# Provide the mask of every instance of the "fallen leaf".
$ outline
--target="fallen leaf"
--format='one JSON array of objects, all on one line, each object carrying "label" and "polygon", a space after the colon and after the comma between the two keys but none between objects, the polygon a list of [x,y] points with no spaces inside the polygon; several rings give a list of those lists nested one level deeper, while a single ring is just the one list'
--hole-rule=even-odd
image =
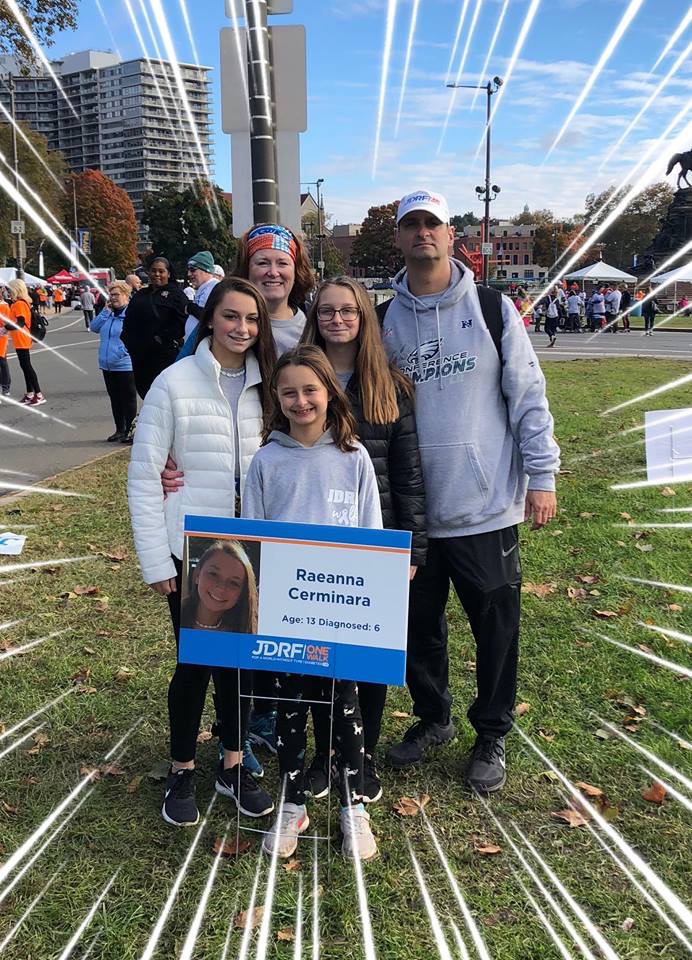
[{"label": "fallen leaf", "polygon": [[595,515],[594,514],[590,512],[582,512],[578,515],[582,518],[591,518]]},{"label": "fallen leaf", "polygon": [[128,682],[132,674],[128,668],[124,667],[120,667],[114,675],[114,680],[120,683],[124,683]]},{"label": "fallen leaf", "polygon": [[399,719],[408,718],[412,715],[406,712],[396,710],[391,713],[391,717]]},{"label": "fallen leaf", "polygon": [[246,839],[240,839],[237,845],[235,837],[232,841],[224,843],[223,838],[217,836],[212,845],[212,851],[215,855],[220,853],[220,857],[236,857],[246,852],[251,846],[251,842]]},{"label": "fallen leaf", "polygon": [[393,809],[401,816],[406,816],[408,817],[417,816],[430,800],[429,795],[423,794],[420,798],[402,797],[393,805]]},{"label": "fallen leaf", "polygon": [[138,789],[143,779],[143,775],[136,775],[128,784],[126,789],[128,794],[134,794]]},{"label": "fallen leaf", "polygon": [[611,738],[611,734],[607,729],[600,728],[595,731],[594,736],[602,740],[607,740]]},{"label": "fallen leaf", "polygon": [[278,930],[276,936],[277,941],[282,941],[287,942],[295,940],[295,931],[291,928],[284,928]]},{"label": "fallen leaf", "polygon": [[674,612],[680,612],[683,610],[682,606],[676,603],[672,603],[672,604],[667,605],[667,609]]},{"label": "fallen leaf", "polygon": [[85,587],[81,586],[77,586],[73,588],[71,592],[78,596],[85,596],[92,595],[100,593],[100,588],[97,586],[91,586]]},{"label": "fallen leaf", "polygon": [[625,932],[629,932],[633,927],[635,922],[633,918],[628,917],[621,923],[621,929]]},{"label": "fallen leaf", "polygon": [[617,539],[616,544],[621,547],[625,547],[628,545],[624,542],[626,541],[618,540]]},{"label": "fallen leaf", "polygon": [[677,746],[684,750],[692,750],[692,745],[687,741],[681,740],[677,740]]},{"label": "fallen leaf", "polygon": [[264,906],[258,906],[249,911],[243,911],[234,919],[234,927],[237,929],[244,929],[247,927],[253,929],[258,926],[261,922],[264,911]]},{"label": "fallen leaf", "polygon": [[659,781],[653,781],[649,788],[642,790],[642,796],[644,800],[653,804],[662,805],[667,792],[665,787]]},{"label": "fallen leaf", "polygon": [[548,769],[543,771],[536,775],[536,778],[544,780],[551,782],[557,782],[559,779],[558,775],[552,770]]},{"label": "fallen leaf", "polygon": [[101,772],[106,776],[118,777],[125,775],[126,772],[124,768],[116,764],[109,764],[101,767]]},{"label": "fallen leaf", "polygon": [[166,760],[159,760],[147,774],[148,778],[155,781],[162,781],[167,778],[170,768],[170,763]]},{"label": "fallen leaf", "polygon": [[80,684],[85,682],[90,679],[91,675],[91,667],[83,667],[76,673],[70,678],[76,683]]},{"label": "fallen leaf", "polygon": [[550,531],[550,535],[554,537],[559,537],[563,535],[563,531],[559,529],[554,530]]},{"label": "fallen leaf", "polygon": [[550,734],[542,729],[538,729],[538,736],[542,739],[548,742],[552,742],[556,739],[554,734]]},{"label": "fallen leaf", "polygon": [[283,869],[287,872],[295,872],[300,870],[301,865],[301,861],[297,858],[293,857],[283,864]]},{"label": "fallen leaf", "polygon": [[650,552],[654,550],[653,545],[649,544],[635,543],[635,548],[642,552]]},{"label": "fallen leaf", "polygon": [[492,927],[502,923],[516,923],[517,917],[508,909],[501,909],[494,914],[481,918],[484,925]]},{"label": "fallen leaf", "polygon": [[580,599],[584,599],[587,597],[587,593],[585,589],[581,587],[571,587],[571,586],[567,588],[567,594],[570,599],[575,600]]},{"label": "fallen leaf", "polygon": [[91,686],[77,685],[77,693],[81,695],[92,695],[98,692],[95,687]]},{"label": "fallen leaf", "polygon": [[108,611],[109,607],[109,602],[108,598],[104,597],[95,605],[94,609],[98,612],[104,613]]},{"label": "fallen leaf", "polygon": [[94,655],[96,651],[95,650],[95,649],[89,646],[84,646],[83,648],[83,652],[89,655]]},{"label": "fallen leaf", "polygon": [[594,584],[599,582],[600,578],[598,575],[584,574],[576,574],[575,579],[579,582],[585,584]]},{"label": "fallen leaf", "polygon": [[556,583],[534,583],[530,581],[526,581],[522,583],[521,592],[534,595],[540,598],[543,598],[555,592],[556,588]]},{"label": "fallen leaf", "polygon": [[18,806],[10,804],[4,801],[0,801],[0,808],[7,814],[13,816],[17,815],[18,811]]},{"label": "fallen leaf", "polygon": [[632,520],[632,517],[629,513],[625,512],[620,512],[619,515],[622,519],[628,520]]},{"label": "fallen leaf", "polygon": [[198,743],[204,743],[208,742],[213,739],[213,733],[209,730],[204,730],[199,733],[197,740]]},{"label": "fallen leaf", "polygon": [[495,855],[502,852],[502,848],[498,845],[490,843],[481,845],[474,844],[474,848],[475,852],[481,855]]},{"label": "fallen leaf", "polygon": [[582,781],[580,781],[575,784],[583,793],[589,797],[596,798],[605,796],[604,792],[599,788]]},{"label": "fallen leaf", "polygon": [[102,554],[105,558],[116,561],[122,561],[128,559],[128,553],[127,549],[123,547],[119,547],[111,552],[105,552]]},{"label": "fallen leaf", "polygon": [[599,618],[604,619],[614,618],[619,615],[616,611],[602,610],[593,610],[593,615]]},{"label": "fallen leaf", "polygon": [[671,497],[676,495],[676,491],[668,486],[666,486],[661,489],[660,494],[665,497]]},{"label": "fallen leaf", "polygon": [[597,597],[601,596],[601,592],[598,589],[594,589],[589,591],[589,596],[596,597]]},{"label": "fallen leaf", "polygon": [[84,765],[80,767],[79,773],[82,777],[91,776],[92,781],[98,781],[101,777],[101,772],[98,767],[91,767]]},{"label": "fallen leaf", "polygon": [[550,816],[555,819],[563,821],[568,824],[570,828],[575,828],[586,825],[587,823],[586,819],[577,811],[571,808],[568,808],[563,810],[551,812]]},{"label": "fallen leaf", "polygon": [[529,712],[530,708],[530,704],[526,702],[518,703],[515,709],[515,716],[522,716]]},{"label": "fallen leaf", "polygon": [[50,741],[48,735],[42,732],[37,732],[33,737],[34,746],[25,752],[29,755],[38,755],[41,751]]}]

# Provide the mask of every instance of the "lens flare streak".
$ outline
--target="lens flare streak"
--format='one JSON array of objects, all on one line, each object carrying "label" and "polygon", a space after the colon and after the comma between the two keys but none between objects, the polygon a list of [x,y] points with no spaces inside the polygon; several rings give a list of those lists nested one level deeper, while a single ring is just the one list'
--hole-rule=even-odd
[{"label": "lens flare streak", "polygon": [[[482,4],[482,0],[476,0],[476,4],[469,28],[461,58],[454,81],[455,84],[459,83],[462,77],[468,54],[471,42],[476,26]],[[437,149],[437,156],[440,154],[448,128],[451,116],[454,109],[459,91],[459,87],[452,90],[452,91],[441,133]]]},{"label": "lens flare streak", "polygon": [[76,497],[94,499],[93,495],[82,494],[72,491],[65,491],[58,489],[41,487],[41,486],[12,483],[0,479],[0,489],[15,491],[21,491],[69,497]]},{"label": "lens flare streak", "polygon": [[[625,742],[636,751],[645,757],[659,767],[669,776],[679,781],[688,791],[692,791],[692,780],[686,777],[675,768],[658,757],[653,753],[635,741],[625,733],[612,724],[599,717],[599,721],[610,731]],[[689,928],[692,929],[692,923]],[[690,915],[692,918],[692,911]]]},{"label": "lens flare streak", "polygon": [[73,693],[73,689],[64,692],[57,697],[22,720],[17,722],[11,727],[3,732],[0,732],[0,742],[7,738],[26,725]]},{"label": "lens flare streak", "polygon": [[58,631],[54,631],[45,636],[26,643],[19,646],[10,648],[10,649],[0,653],[0,663],[9,658],[20,655],[50,639],[68,632],[72,628],[65,628]]},{"label": "lens flare streak", "polygon": [[10,113],[4,105],[0,103],[0,112],[6,120],[14,129],[34,156],[41,164],[46,172],[60,189],[64,194],[66,192],[64,184],[59,180],[29,139],[19,124],[15,121]]},{"label": "lens flare streak", "polygon": [[446,82],[450,82],[452,68],[457,52],[463,27],[471,0],[463,0],[463,4],[460,12],[449,62],[447,72]]},{"label": "lens flare streak", "polygon": [[[50,415],[34,407],[30,407],[10,397],[3,397],[3,403],[8,403],[38,416],[49,421],[54,422],[71,429],[76,429],[76,425]],[[20,475],[18,471],[3,471],[2,472],[11,472]],[[31,476],[30,473],[25,475]]]},{"label": "lens flare streak", "polygon": [[420,866],[409,841],[408,843],[409,853],[414,869],[431,927],[437,948],[439,956],[442,960],[453,960],[451,952],[445,938],[441,923],[429,892],[422,872]]},{"label": "lens flare streak", "polygon": [[302,875],[298,876],[298,893],[296,911],[295,930],[294,953],[294,960],[302,960],[303,928],[303,884]]},{"label": "lens flare streak", "polygon": [[657,893],[666,904],[678,917],[688,930],[692,930],[692,912],[655,872],[648,864],[603,817],[596,807],[588,801],[540,748],[515,723],[514,728],[524,741],[555,774],[574,800],[582,806],[587,807],[593,820],[610,840]]},{"label": "lens flare streak", "polygon": [[0,943],[0,953],[4,952],[5,947],[9,944],[26,920],[65,867],[66,861],[60,865],[40,891],[32,900],[26,909],[8,933]]},{"label": "lens flare streak", "polygon": [[[279,844],[275,843],[272,853],[266,883],[264,909],[257,939],[256,960],[266,960],[268,949],[273,910],[278,860]],[[277,822],[280,823],[282,819],[285,793],[285,781],[281,795],[277,815]]]},{"label": "lens flare streak", "polygon": [[618,579],[628,580],[627,581],[644,585],[651,586],[668,590],[692,594],[692,586],[682,585],[627,576],[616,575]]},{"label": "lens flare streak", "polygon": [[567,949],[557,932],[540,906],[521,879],[516,871],[513,871],[516,879],[524,894],[561,955],[566,960],[573,960],[572,955]]},{"label": "lens flare streak", "polygon": [[3,425],[0,425],[0,430],[14,435],[23,437],[39,443],[46,443],[45,439],[20,430]]},{"label": "lens flare streak", "polygon": [[118,868],[113,875],[102,892],[94,903],[85,917],[64,949],[57,960],[68,960],[84,933],[91,923],[98,909],[108,894],[118,875],[120,868]]},{"label": "lens flare streak", "polygon": [[495,28],[487,54],[478,78],[478,88],[474,93],[469,110],[473,110],[488,69],[488,65],[495,48],[509,5],[510,0],[504,0],[502,8],[498,19]]},{"label": "lens flare streak", "polygon": [[650,73],[653,73],[661,62],[667,55],[682,34],[692,21],[692,7],[682,19],[673,33],[672,33],[658,58],[652,67]]},{"label": "lens flare streak", "polygon": [[461,960],[471,960],[469,952],[456,923],[449,917],[449,921]]},{"label": "lens flare streak", "polygon": [[220,863],[229,828],[228,823],[221,844],[211,866],[207,880],[182,948],[179,954],[179,960],[192,960],[194,950],[209,899]]},{"label": "lens flare streak", "polygon": [[638,648],[633,647],[599,632],[588,630],[585,631],[606,641],[620,648],[650,661],[651,662],[684,676],[692,677],[692,670],[674,662],[669,661],[654,654]]},{"label": "lens flare streak", "polygon": [[664,635],[671,638],[681,640],[687,643],[692,643],[692,636],[688,634],[668,628],[646,623],[638,620],[638,625],[644,628]]},{"label": "lens flare streak", "polygon": [[[363,942],[364,960],[376,960],[376,954],[371,922],[361,862],[359,856],[354,856],[352,860],[356,881],[360,917]],[[349,799],[347,810],[347,815],[349,819],[351,832],[355,834],[352,807]]]},{"label": "lens flare streak", "polygon": [[414,39],[420,2],[420,0],[413,0],[411,17],[403,74],[401,84],[400,94],[396,118],[394,134],[395,138],[398,136],[402,110],[407,84]]},{"label": "lens flare streak", "polygon": [[36,734],[45,724],[43,723],[37,726],[0,752],[0,760],[12,752]]},{"label": "lens flare streak", "polygon": [[653,781],[660,785],[669,794],[690,812],[692,812],[692,801],[682,794],[675,788],[645,767],[640,765],[640,769]]},{"label": "lens flare streak", "polygon": [[[260,848],[257,865],[249,902],[246,913],[249,918],[252,914],[256,900],[263,863],[263,854]],[[237,955],[237,960],[247,960],[248,953],[252,936],[252,924],[247,922],[244,929],[240,948]]]},{"label": "lens flare streak", "polygon": [[140,959],[141,960],[151,960],[157,948],[158,943],[169,915],[177,899],[178,893],[189,867],[207,823],[207,820],[218,794],[214,793],[211,798],[204,817],[195,834],[183,863],[170,891]]},{"label": "lens flare streak", "polygon": [[384,112],[384,106],[387,88],[389,67],[397,6],[397,0],[388,0],[385,34],[383,53],[378,107],[372,165],[372,180],[376,177]]}]

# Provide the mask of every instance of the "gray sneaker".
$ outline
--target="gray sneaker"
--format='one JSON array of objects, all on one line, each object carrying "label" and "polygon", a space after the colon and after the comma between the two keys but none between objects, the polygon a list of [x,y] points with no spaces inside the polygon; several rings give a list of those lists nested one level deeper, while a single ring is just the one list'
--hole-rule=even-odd
[{"label": "gray sneaker", "polygon": [[501,789],[506,781],[505,746],[504,737],[478,736],[475,742],[466,775],[466,783],[471,789],[481,793],[491,793]]},{"label": "gray sneaker", "polygon": [[390,765],[397,769],[402,769],[420,762],[426,754],[436,747],[453,740],[456,736],[456,729],[453,722],[439,723],[420,720],[415,723],[405,732],[402,742],[392,745],[386,753],[386,759]]},{"label": "gray sneaker", "polygon": [[296,850],[299,836],[306,831],[310,823],[305,805],[297,805],[286,801],[283,805],[281,816],[276,819],[269,832],[265,834],[262,846],[263,851],[270,856],[273,854],[275,847],[278,847],[277,855],[281,858],[287,858],[292,856]]},{"label": "gray sneaker", "polygon": [[342,852],[344,857],[353,859],[370,860],[378,854],[378,848],[370,827],[370,816],[366,810],[360,806],[356,806],[341,811],[340,822],[343,837]]}]

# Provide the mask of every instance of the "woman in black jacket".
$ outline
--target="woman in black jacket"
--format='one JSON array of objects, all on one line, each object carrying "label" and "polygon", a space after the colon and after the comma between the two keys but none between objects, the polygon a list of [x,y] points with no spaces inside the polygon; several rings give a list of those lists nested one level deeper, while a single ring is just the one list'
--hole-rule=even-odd
[{"label": "woman in black jacket", "polygon": [[[382,343],[378,320],[367,293],[361,285],[349,277],[339,277],[324,282],[317,292],[300,343],[316,344],[325,351],[349,399],[358,427],[358,437],[373,461],[380,496],[384,527],[412,531],[411,576],[415,577],[416,567],[425,563],[427,543],[425,529],[425,498],[411,385],[398,369],[388,363]],[[382,795],[374,761],[374,753],[379,737],[386,696],[386,685],[360,682],[358,686],[364,729],[364,802],[374,802]],[[329,720],[327,707],[313,707],[317,754],[307,772],[313,798],[325,796],[327,791],[329,756]]]},{"label": "woman in black jacket", "polygon": [[138,291],[131,298],[123,325],[121,337],[132,360],[133,373],[138,394],[143,400],[156,376],[175,361],[183,341],[189,301],[175,280],[170,262],[165,257],[157,256],[151,262],[149,268],[149,285]]}]

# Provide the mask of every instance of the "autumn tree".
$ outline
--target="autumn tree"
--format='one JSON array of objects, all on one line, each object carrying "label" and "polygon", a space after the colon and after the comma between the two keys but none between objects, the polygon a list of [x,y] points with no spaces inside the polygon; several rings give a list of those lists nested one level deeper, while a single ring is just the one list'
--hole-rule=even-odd
[{"label": "autumn tree", "polygon": [[118,276],[123,276],[138,263],[137,242],[138,229],[132,202],[127,193],[99,170],[88,170],[81,173],[72,174],[69,179],[66,209],[66,220],[71,221],[72,199],[72,184],[74,184],[79,228],[91,230],[91,248],[90,259],[94,265],[113,268]]},{"label": "autumn tree", "polygon": [[229,272],[234,265],[237,247],[237,243],[232,233],[232,210],[220,187],[204,181],[198,181],[182,189],[172,184],[145,196],[143,222],[149,228],[149,242],[153,252],[165,255],[172,263],[178,276],[184,276],[187,262],[192,255],[202,250],[209,250],[217,263]]},{"label": "autumn tree", "polygon": [[[64,196],[64,182],[66,167],[62,152],[48,150],[46,137],[32,130],[27,124],[20,123],[19,128],[36,152],[32,151],[22,136],[17,136],[18,171],[30,190],[36,193],[58,221],[62,222],[62,203]],[[15,204],[5,192],[0,191],[0,259],[15,263],[13,241],[10,232],[10,221],[16,218]],[[21,217],[27,227],[24,236],[26,244],[25,266],[29,272],[36,272],[38,265],[38,252],[43,239],[43,233],[23,211]],[[0,129],[0,153],[9,160],[12,156],[12,131],[9,124],[1,124]],[[57,229],[48,216],[35,202],[20,181],[19,189],[41,216]],[[14,185],[14,176],[5,169],[5,174]]]},{"label": "autumn tree", "polygon": [[[656,234],[672,200],[674,191],[668,183],[663,181],[653,184],[637,195],[599,238],[599,242],[603,243],[603,260],[625,271],[631,267],[634,255],[643,253],[648,247]],[[590,194],[586,197],[585,205],[587,221],[594,220],[594,226],[601,224],[617,204],[621,194],[615,194],[615,187],[612,186],[598,195]]]},{"label": "autumn tree", "polygon": [[[61,31],[77,29],[78,0],[19,0],[18,5],[40,46],[50,46],[53,42],[54,33]],[[31,63],[35,60],[34,50],[24,35],[16,18],[5,3],[0,0],[0,53],[12,55],[20,61]]]},{"label": "autumn tree", "polygon": [[354,238],[350,261],[352,266],[364,269],[369,276],[392,277],[404,266],[403,256],[395,243],[397,201],[382,205],[370,208],[367,216],[363,222],[361,232]]},{"label": "autumn tree", "polygon": [[458,233],[462,232],[466,226],[474,226],[478,225],[482,222],[479,217],[471,211],[468,211],[464,214],[451,216],[449,223]]}]

